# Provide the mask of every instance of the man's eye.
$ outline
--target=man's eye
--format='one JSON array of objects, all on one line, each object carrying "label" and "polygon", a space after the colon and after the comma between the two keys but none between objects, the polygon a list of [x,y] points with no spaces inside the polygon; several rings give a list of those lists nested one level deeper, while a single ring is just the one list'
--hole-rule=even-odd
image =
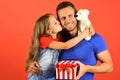
[{"label": "man's eye", "polygon": [[69,15],[69,17],[72,17],[74,15]]},{"label": "man's eye", "polygon": [[65,20],[65,17],[62,17],[61,20]]}]

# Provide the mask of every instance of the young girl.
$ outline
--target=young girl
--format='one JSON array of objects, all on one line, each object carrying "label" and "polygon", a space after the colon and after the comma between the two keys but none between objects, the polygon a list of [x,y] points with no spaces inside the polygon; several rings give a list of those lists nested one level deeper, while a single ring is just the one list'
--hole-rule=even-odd
[{"label": "young girl", "polygon": [[50,14],[46,14],[46,15],[41,16],[36,22],[34,30],[34,32],[32,40],[32,44],[30,48],[29,54],[26,65],[26,71],[27,71],[29,66],[31,62],[36,61],[40,64],[40,70],[42,70],[42,74],[38,75],[34,75],[31,73],[28,74],[28,80],[56,80],[55,77],[55,64],[58,60],[58,57],[61,49],[68,49],[72,47],[78,43],[87,36],[91,34],[90,33],[88,29],[87,29],[79,35],[76,37],[66,42],[60,42],[59,39],[60,39],[59,37],[59,33],[62,29],[62,28],[59,22],[54,16]]}]

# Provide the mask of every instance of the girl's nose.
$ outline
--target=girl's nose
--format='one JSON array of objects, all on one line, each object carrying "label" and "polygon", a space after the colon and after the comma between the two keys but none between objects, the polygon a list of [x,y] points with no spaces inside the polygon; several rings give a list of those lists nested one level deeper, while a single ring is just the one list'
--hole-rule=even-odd
[{"label": "girl's nose", "polygon": [[61,24],[59,23],[61,22],[57,21],[58,24]]}]

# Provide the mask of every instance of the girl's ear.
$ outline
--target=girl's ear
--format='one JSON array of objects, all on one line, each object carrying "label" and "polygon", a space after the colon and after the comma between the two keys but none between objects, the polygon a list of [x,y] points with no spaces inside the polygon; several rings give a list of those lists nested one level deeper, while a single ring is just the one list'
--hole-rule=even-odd
[{"label": "girl's ear", "polygon": [[47,30],[47,34],[51,34],[53,32],[50,30],[51,29]]}]

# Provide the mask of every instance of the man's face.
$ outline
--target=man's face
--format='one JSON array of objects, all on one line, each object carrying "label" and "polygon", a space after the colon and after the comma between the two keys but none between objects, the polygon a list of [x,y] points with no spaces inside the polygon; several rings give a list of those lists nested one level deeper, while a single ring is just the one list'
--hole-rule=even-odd
[{"label": "man's face", "polygon": [[73,8],[69,6],[67,7],[62,9],[58,11],[58,15],[61,23],[63,27],[64,28],[69,31],[72,31],[76,29],[77,27],[76,28],[77,23],[76,19],[74,15],[75,15],[75,12]]}]

